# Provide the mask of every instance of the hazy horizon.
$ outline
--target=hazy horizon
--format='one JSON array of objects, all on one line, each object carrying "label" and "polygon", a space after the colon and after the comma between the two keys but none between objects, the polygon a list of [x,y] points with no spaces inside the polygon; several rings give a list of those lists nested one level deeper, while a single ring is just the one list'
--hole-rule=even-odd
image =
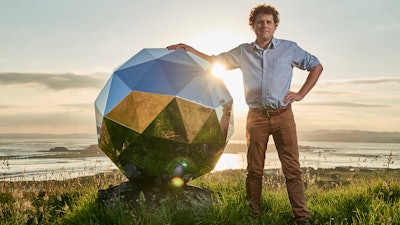
[{"label": "hazy horizon", "polygon": [[[311,131],[298,129],[298,137],[299,141],[320,142],[349,142],[372,143],[400,143],[400,132],[380,132],[357,130],[347,130],[343,129],[337,130],[320,129]],[[98,135],[94,132],[89,133],[66,133],[62,134],[40,133],[0,133],[0,140],[4,139],[8,140],[15,139],[39,139],[43,140],[52,139],[91,139],[96,140]],[[237,143],[245,144],[245,134],[244,121],[238,126],[236,126],[234,134],[229,138],[229,143]],[[245,118],[241,118],[239,119],[245,120]]]}]

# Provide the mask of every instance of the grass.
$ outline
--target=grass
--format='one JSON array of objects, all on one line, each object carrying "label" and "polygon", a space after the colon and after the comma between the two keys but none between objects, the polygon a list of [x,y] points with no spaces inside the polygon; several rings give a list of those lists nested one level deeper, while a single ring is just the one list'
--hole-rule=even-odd
[{"label": "grass", "polygon": [[[160,207],[150,210],[142,204],[136,208],[131,208],[122,201],[111,207],[104,207],[97,199],[97,190],[107,188],[110,184],[117,185],[127,180],[118,171],[87,177],[83,177],[61,181],[20,181],[16,182],[2,181],[0,185],[0,224],[139,224],[277,224],[293,224],[291,209],[287,198],[284,179],[279,170],[271,170],[265,178],[264,183],[262,206],[265,212],[260,218],[254,218],[248,214],[248,209],[245,203],[245,170],[227,170],[219,172],[210,173],[190,182],[189,184],[206,188],[212,191],[218,200],[210,207],[202,210],[178,207],[174,202],[166,202]],[[304,180],[307,187],[306,193],[313,224],[400,224],[400,170],[384,169],[377,170],[340,168],[338,169],[304,169]]]}]

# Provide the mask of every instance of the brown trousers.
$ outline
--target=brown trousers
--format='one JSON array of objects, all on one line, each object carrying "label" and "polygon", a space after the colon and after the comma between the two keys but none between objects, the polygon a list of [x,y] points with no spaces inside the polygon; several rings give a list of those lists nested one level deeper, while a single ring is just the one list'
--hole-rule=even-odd
[{"label": "brown trousers", "polygon": [[248,164],[247,169],[246,186],[247,200],[249,201],[251,209],[254,214],[260,214],[261,210],[260,206],[262,189],[262,184],[264,169],[265,157],[269,136],[272,135],[278,152],[278,155],[282,165],[282,169],[285,177],[288,196],[294,213],[296,221],[301,221],[309,219],[310,214],[306,207],[306,201],[303,183],[301,177],[302,172],[300,168],[296,127],[292,110],[290,109],[277,115],[268,116],[266,112],[258,109],[250,109],[248,113],[246,126],[248,147],[247,160]]}]

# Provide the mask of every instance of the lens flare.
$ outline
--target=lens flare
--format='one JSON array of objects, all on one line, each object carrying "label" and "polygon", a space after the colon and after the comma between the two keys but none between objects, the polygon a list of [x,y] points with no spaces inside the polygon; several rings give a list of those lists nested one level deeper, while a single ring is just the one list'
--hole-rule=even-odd
[{"label": "lens flare", "polygon": [[189,163],[186,161],[182,161],[181,165],[184,167],[187,167]]},{"label": "lens flare", "polygon": [[182,176],[183,172],[183,169],[181,165],[178,165],[175,169],[173,173],[174,176]]},{"label": "lens flare", "polygon": [[171,180],[171,184],[175,187],[182,187],[184,184],[184,180],[180,177],[173,177]]},{"label": "lens flare", "polygon": [[213,64],[212,71],[212,72],[214,76],[219,78],[223,78],[225,73],[226,73],[226,69],[223,65],[219,64],[215,64],[214,66]]}]

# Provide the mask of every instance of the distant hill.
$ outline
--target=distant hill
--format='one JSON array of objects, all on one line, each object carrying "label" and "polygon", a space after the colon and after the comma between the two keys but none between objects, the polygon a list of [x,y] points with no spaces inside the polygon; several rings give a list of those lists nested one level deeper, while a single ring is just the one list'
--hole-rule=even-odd
[{"label": "distant hill", "polygon": [[313,130],[315,131],[298,132],[298,139],[301,141],[327,142],[355,142],[376,143],[400,143],[400,132],[374,132],[370,131],[348,130]]},{"label": "distant hill", "polygon": [[3,133],[5,134],[0,134],[0,139],[97,139],[96,134],[83,133],[83,134],[78,133],[66,134],[53,134],[33,133]]}]

